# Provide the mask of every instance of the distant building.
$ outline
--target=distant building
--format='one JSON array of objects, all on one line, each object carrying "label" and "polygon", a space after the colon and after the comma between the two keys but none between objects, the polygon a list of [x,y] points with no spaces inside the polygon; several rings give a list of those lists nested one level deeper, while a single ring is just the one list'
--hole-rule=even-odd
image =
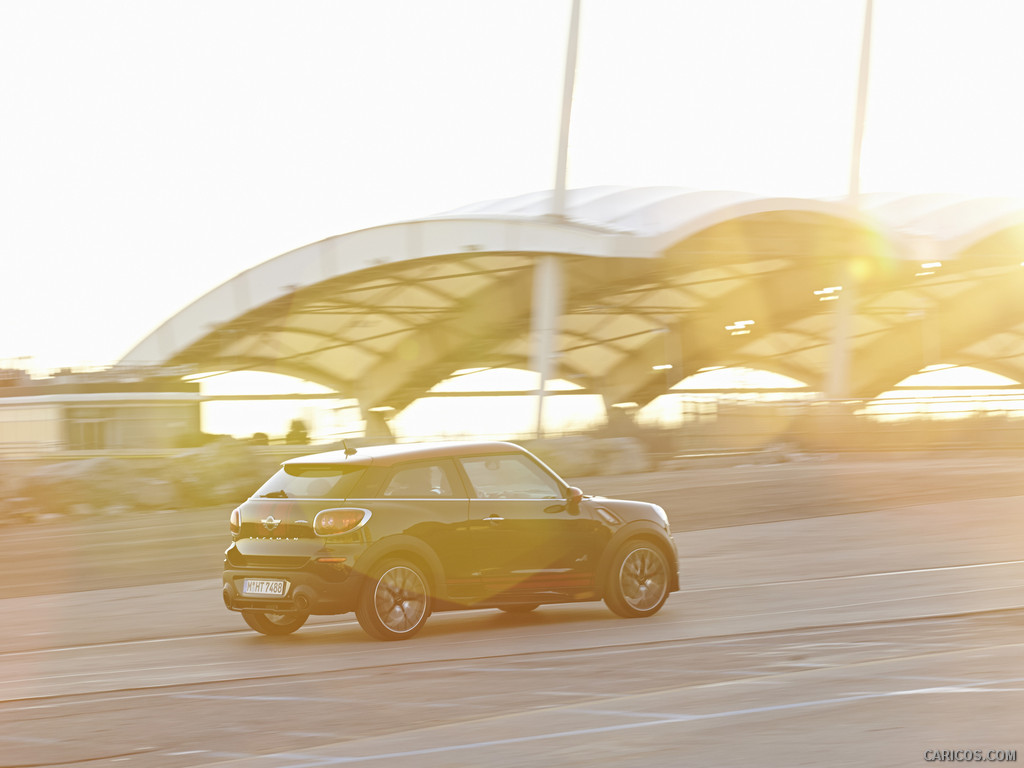
[{"label": "distant building", "polygon": [[0,453],[76,450],[169,448],[183,445],[200,433],[199,384],[148,371],[135,377],[128,371],[112,369],[100,372],[73,373],[67,369],[50,378],[34,379],[21,370],[0,370]]}]

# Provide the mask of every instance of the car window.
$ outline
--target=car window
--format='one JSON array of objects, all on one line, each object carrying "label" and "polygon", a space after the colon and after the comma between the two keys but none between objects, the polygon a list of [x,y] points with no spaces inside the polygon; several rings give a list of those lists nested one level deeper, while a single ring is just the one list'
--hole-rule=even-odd
[{"label": "car window", "polygon": [[448,462],[417,462],[397,466],[382,492],[380,496],[394,498],[451,498],[456,496],[450,474],[451,467]]},{"label": "car window", "polygon": [[465,458],[460,460],[473,487],[474,498],[520,498],[543,499],[562,498],[562,490],[551,476],[527,457],[519,454]]},{"label": "car window", "polygon": [[359,466],[328,466],[288,465],[277,472],[253,494],[255,498],[298,498],[321,499],[344,499],[349,497],[366,468]]}]

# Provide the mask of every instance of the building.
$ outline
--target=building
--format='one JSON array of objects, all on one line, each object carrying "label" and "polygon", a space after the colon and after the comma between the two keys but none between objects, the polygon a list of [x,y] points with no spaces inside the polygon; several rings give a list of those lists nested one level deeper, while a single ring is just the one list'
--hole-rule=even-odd
[{"label": "building", "polygon": [[24,371],[4,370],[0,372],[0,453],[26,453],[65,450],[152,449],[179,447],[195,439],[200,432],[199,385],[172,375],[144,372],[134,376],[127,370],[75,373],[65,369],[51,378],[33,379]]}]

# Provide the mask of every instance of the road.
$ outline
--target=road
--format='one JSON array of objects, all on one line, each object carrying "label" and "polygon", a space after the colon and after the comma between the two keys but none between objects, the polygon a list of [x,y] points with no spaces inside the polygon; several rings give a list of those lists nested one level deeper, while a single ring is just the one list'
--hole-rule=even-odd
[{"label": "road", "polygon": [[[976,492],[927,495],[923,504],[874,498],[834,515],[771,515],[766,522],[700,528],[675,517],[684,588],[651,620],[617,619],[599,603],[545,608],[524,617],[483,611],[433,615],[419,637],[404,643],[370,641],[350,617],[320,617],[285,639],[258,636],[222,607],[211,553],[223,546],[220,512],[155,516],[146,522],[108,519],[69,526],[43,525],[5,531],[11,561],[38,561],[41,552],[59,553],[63,561],[5,581],[9,596],[0,601],[0,766],[265,766],[272,768],[362,764],[397,766],[913,766],[944,750],[1024,761],[1024,636],[1023,495]],[[719,495],[750,484],[770,495],[809,497],[791,469],[731,472]],[[177,524],[188,546],[162,553],[157,542]],[[106,550],[83,546],[83,536],[122,543]],[[189,551],[203,563],[188,574]]]}]

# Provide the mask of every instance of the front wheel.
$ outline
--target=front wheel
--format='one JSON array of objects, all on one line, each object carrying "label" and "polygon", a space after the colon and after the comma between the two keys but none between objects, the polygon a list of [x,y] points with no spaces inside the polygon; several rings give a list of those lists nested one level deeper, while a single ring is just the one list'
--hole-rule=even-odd
[{"label": "front wheel", "polygon": [[250,611],[242,611],[242,617],[251,628],[265,635],[286,635],[294,632],[304,625],[308,618],[308,614],[285,614]]},{"label": "front wheel", "polygon": [[420,631],[430,614],[430,603],[426,577],[420,567],[407,561],[393,560],[384,563],[374,568],[361,594],[356,611],[357,620],[364,630],[373,637],[380,640],[401,640],[410,638]]},{"label": "front wheel", "polygon": [[608,573],[605,600],[608,607],[617,615],[628,618],[636,618],[654,615],[662,606],[668,597],[670,573],[667,559],[657,546],[647,541],[639,540],[625,543],[617,552],[613,559]]}]

